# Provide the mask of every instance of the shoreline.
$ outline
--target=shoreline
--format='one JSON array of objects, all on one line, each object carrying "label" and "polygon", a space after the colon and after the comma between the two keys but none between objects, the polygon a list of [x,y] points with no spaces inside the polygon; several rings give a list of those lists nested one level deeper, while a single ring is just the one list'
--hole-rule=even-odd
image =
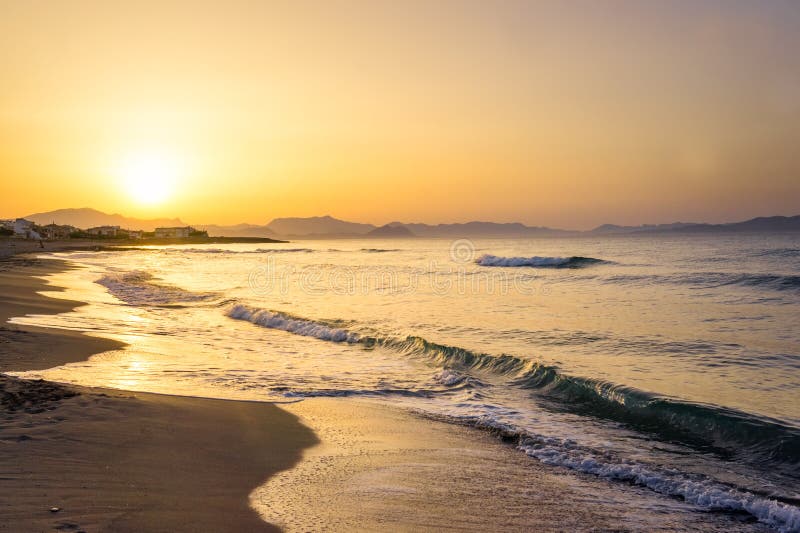
[{"label": "shoreline", "polygon": [[[316,436],[293,416],[272,404],[191,398],[64,385],[42,381],[27,381],[0,374],[0,472],[0,531],[223,531],[277,531],[276,527],[261,520],[248,503],[248,494],[268,477],[299,462],[303,450],[317,442]],[[86,359],[94,353],[122,347],[121,343],[75,332],[6,324],[7,318],[27,313],[64,313],[83,303],[49,298],[36,292],[59,290],[38,277],[70,267],[64,260],[14,259],[0,264],[0,372],[41,369]]]},{"label": "shoreline", "polygon": [[182,238],[112,239],[86,239],[82,238],[40,241],[36,240],[8,238],[0,238],[0,260],[24,255],[68,251],[119,251],[147,246],[214,244],[285,244],[291,241],[262,237],[210,237],[200,238],[196,237]]},{"label": "shoreline", "polygon": [[114,244],[108,240],[82,239],[70,239],[50,241],[43,241],[44,247],[40,246],[40,241],[34,240],[7,238],[2,238],[0,241],[0,261],[12,261],[38,254],[45,254],[54,252],[71,251],[86,251],[109,250],[115,249]]},{"label": "shoreline", "polygon": [[[362,400],[314,398],[290,404],[207,399],[74,386],[42,381],[26,381],[0,375],[1,406],[0,437],[0,493],[0,531],[66,530],[77,531],[242,531],[360,530],[432,531],[444,528],[474,531],[494,527],[509,531],[604,530],[661,531],[680,529],[711,531],[768,531],[763,525],[743,523],[730,516],[707,513],[640,488],[609,482],[538,463],[493,436],[470,428],[428,420],[398,408]],[[69,267],[68,261],[53,259],[17,259],[0,263],[0,329],[16,332],[0,344],[0,371],[29,370],[82,360],[102,350],[119,348],[123,344],[74,332],[5,324],[8,317],[28,313],[57,313],[72,310],[84,303],[50,298],[36,292],[59,290],[38,277]],[[73,341],[72,351],[62,348]]]}]

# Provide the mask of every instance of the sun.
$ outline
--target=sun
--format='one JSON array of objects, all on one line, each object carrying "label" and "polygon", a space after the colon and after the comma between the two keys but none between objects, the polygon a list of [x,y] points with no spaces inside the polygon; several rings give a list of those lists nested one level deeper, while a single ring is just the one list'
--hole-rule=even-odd
[{"label": "sun", "polygon": [[120,162],[118,173],[126,193],[136,202],[145,205],[153,205],[162,203],[171,196],[180,177],[180,166],[176,158],[168,154],[157,152],[142,152],[129,155]]}]

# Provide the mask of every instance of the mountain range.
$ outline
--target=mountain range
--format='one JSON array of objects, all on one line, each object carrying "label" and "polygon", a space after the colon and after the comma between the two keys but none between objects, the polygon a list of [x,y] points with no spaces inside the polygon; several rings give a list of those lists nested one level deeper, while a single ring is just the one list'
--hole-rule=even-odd
[{"label": "mountain range", "polygon": [[91,227],[107,225],[120,227],[126,229],[132,229],[148,231],[152,231],[157,227],[187,226],[179,218],[138,219],[124,216],[120,214],[109,214],[90,208],[71,208],[69,209],[62,209],[46,212],[33,214],[23,217],[40,225],[46,225],[52,223],[75,226],[83,229]]},{"label": "mountain range", "polygon": [[[748,232],[800,232],[800,215],[789,217],[781,216],[759,217],[740,222],[717,224],[679,222],[668,224],[629,226],[605,224],[588,231],[575,231],[536,226],[529,226],[519,223],[473,222],[430,225],[421,223],[392,222],[383,226],[345,221],[330,216],[277,218],[266,224],[210,225],[194,224],[197,229],[206,230],[212,236],[247,237],[279,237],[299,239],[319,238],[388,237],[427,237],[450,238],[473,237],[497,238],[508,237],[633,235],[638,234],[682,234]],[[117,214],[107,214],[91,208],[63,209],[30,215],[23,217],[42,225],[52,223],[67,224],[82,228],[104,225],[117,225],[124,228],[152,231],[157,227],[188,225],[178,218],[137,219]]]}]

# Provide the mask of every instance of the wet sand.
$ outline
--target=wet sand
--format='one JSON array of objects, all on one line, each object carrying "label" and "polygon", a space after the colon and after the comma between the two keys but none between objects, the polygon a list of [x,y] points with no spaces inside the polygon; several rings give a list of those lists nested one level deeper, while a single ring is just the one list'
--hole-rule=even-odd
[{"label": "wet sand", "polygon": [[742,517],[708,512],[638,487],[600,479],[541,464],[490,434],[467,427],[431,420],[384,404],[347,398],[315,398],[283,406],[317,434],[321,443],[305,452],[303,460],[291,469],[277,473],[251,494],[252,504],[265,519],[291,532],[318,531],[479,531],[550,532],[559,531],[720,532],[768,532],[767,526],[743,522]]},{"label": "wet sand", "polygon": [[7,258],[17,255],[24,254],[34,254],[65,251],[92,250],[113,247],[122,243],[132,243],[136,241],[116,241],[84,239],[68,239],[52,241],[44,241],[40,244],[39,240],[31,240],[6,237],[0,237],[0,259]]},{"label": "wet sand", "polygon": [[[304,449],[318,442],[311,431],[299,423],[296,417],[270,404],[201,399],[83,388],[0,376],[0,531],[268,531],[277,529],[260,519],[248,503],[248,494],[269,476],[298,462]],[[97,352],[120,347],[119,343],[71,332],[7,325],[7,318],[27,313],[53,313],[69,311],[81,303],[38,296],[35,291],[55,289],[37,277],[67,266],[62,262],[17,258],[0,265],[0,372],[45,368],[84,359]]]},{"label": "wet sand", "polygon": [[54,260],[40,260],[30,256],[19,256],[0,261],[0,372],[44,369],[86,359],[92,354],[120,348],[123,344],[113,340],[87,336],[79,332],[7,324],[8,318],[30,314],[56,314],[70,311],[84,304],[80,302],[41,296],[36,291],[60,292],[59,288],[48,284],[40,277],[71,268],[66,262]]}]

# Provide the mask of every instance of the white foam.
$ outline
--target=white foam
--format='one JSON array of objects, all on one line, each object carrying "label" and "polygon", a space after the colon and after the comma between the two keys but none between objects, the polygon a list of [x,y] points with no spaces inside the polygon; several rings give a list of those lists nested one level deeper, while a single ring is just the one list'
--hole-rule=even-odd
[{"label": "white foam", "polygon": [[453,371],[449,369],[444,369],[433,376],[434,381],[442,385],[446,386],[450,386],[455,385],[463,381],[466,376],[457,372]]},{"label": "white foam", "polygon": [[177,287],[159,284],[155,282],[153,276],[145,271],[135,270],[121,273],[115,272],[108,273],[95,282],[107,288],[112,295],[125,302],[135,305],[159,305],[202,301],[213,297],[213,295],[196,293],[184,290]]},{"label": "white foam", "polygon": [[304,336],[314,337],[322,340],[353,343],[358,342],[359,338],[357,334],[341,328],[335,328],[314,321],[292,318],[277,312],[254,308],[239,304],[235,304],[227,312],[227,316],[236,319],[245,320],[263,327],[281,330]]},{"label": "white foam", "polygon": [[611,462],[601,459],[583,449],[573,449],[570,442],[550,438],[531,444],[520,445],[519,449],[546,464],[563,467],[608,479],[624,481],[648,488],[658,493],[682,498],[688,503],[713,510],[736,511],[745,511],[764,523],[769,525],[784,533],[800,531],[800,508],[732,488],[707,480],[689,478],[677,471],[660,471],[646,465],[632,462]]}]

